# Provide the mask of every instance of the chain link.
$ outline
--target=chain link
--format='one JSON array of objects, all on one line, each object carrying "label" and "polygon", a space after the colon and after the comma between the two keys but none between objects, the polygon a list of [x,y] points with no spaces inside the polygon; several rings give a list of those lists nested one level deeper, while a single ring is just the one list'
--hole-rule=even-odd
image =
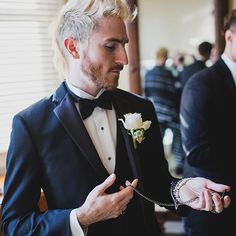
[{"label": "chain link", "polygon": [[[142,197],[148,201],[158,205],[162,207],[165,207],[172,206],[176,207],[176,203],[164,203],[157,201],[154,200],[149,197],[141,192],[137,189],[132,186],[133,185],[127,185],[131,187],[132,187],[135,192]],[[193,202],[199,198],[198,196],[195,197],[187,201],[179,203],[177,203],[178,207],[180,205],[185,205]]]}]

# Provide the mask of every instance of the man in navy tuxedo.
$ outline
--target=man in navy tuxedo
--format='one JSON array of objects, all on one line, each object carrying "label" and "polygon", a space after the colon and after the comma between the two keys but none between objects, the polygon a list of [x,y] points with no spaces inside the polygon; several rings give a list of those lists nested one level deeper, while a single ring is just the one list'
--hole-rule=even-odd
[{"label": "man in navy tuxedo", "polygon": [[202,176],[217,181],[228,184],[232,187],[231,195],[232,203],[228,209],[219,215],[215,215],[203,212],[192,210],[185,220],[186,236],[193,236],[224,235],[231,236],[235,235],[235,221],[233,216],[236,210],[235,200],[236,194],[236,173],[234,164],[236,153],[235,143],[236,123],[236,26],[236,10],[233,10],[227,18],[225,22],[225,49],[219,60],[212,66],[194,75],[186,85],[183,92],[181,104],[181,129],[184,149],[186,154],[185,177]]},{"label": "man in navy tuxedo", "polygon": [[[202,178],[176,180],[168,173],[168,166],[164,156],[160,132],[154,108],[151,101],[117,88],[120,72],[128,62],[125,46],[128,40],[125,23],[131,16],[125,3],[120,0],[90,0],[80,1],[70,0],[62,9],[54,25],[54,46],[57,66],[63,73],[65,80],[52,96],[43,99],[14,116],[10,144],[7,156],[7,170],[4,187],[4,196],[2,208],[2,222],[1,227],[4,235],[34,235],[41,236],[90,235],[116,236],[147,235],[152,236],[161,234],[155,216],[154,205],[133,192],[135,187],[156,200],[168,203],[184,203],[195,209],[220,212],[230,204],[230,197],[221,198],[217,192],[229,191],[230,187]],[[47,211],[41,212],[37,206],[42,189],[44,193],[49,207]],[[178,208],[179,211],[187,211],[189,207],[185,206]],[[129,134],[133,131],[133,137]]]}]

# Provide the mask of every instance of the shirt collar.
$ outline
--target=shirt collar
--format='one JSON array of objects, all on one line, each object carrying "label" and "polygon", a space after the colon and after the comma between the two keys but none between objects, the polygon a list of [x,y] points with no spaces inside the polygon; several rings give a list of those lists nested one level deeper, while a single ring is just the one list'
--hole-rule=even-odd
[{"label": "shirt collar", "polygon": [[66,83],[68,87],[75,95],[80,97],[82,98],[91,99],[95,99],[99,97],[105,90],[106,89],[101,89],[99,92],[95,97],[91,95],[77,87],[75,87],[67,78]]},{"label": "shirt collar", "polygon": [[224,52],[221,57],[222,59],[225,63],[231,72],[232,75],[236,85],[236,63],[228,58],[226,54]]}]

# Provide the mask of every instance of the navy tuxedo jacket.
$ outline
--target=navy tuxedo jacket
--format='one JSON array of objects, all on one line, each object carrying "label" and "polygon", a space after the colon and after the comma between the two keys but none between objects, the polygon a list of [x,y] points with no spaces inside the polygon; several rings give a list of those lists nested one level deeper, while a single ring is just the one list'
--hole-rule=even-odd
[{"label": "navy tuxedo jacket", "polygon": [[[109,175],[102,163],[79,115],[71,96],[63,83],[51,97],[45,98],[14,116],[10,144],[7,156],[7,170],[4,189],[4,197],[2,209],[2,229],[5,235],[58,235],[71,235],[69,217],[71,210],[82,205],[90,191],[97,185],[103,182]],[[117,120],[117,125],[124,143],[127,155],[127,162],[130,166],[132,179],[139,178],[139,189],[154,199],[165,202],[172,202],[170,191],[170,184],[173,178],[168,171],[168,166],[164,156],[161,138],[155,111],[150,101],[138,96],[119,89],[111,91],[112,102],[116,112]],[[146,139],[134,149],[131,137],[127,133],[119,119],[125,114],[135,112],[141,113],[143,119],[152,121],[151,127],[145,132]],[[155,218],[154,205],[136,196],[140,200],[136,201],[138,212],[140,208],[142,218],[136,227],[147,235],[158,235],[159,229]],[[89,226],[88,235],[106,235],[107,222],[100,222]],[[40,212],[37,205],[42,188],[48,204],[48,211]],[[96,231],[96,224],[100,225],[101,232]],[[132,222],[132,217],[125,220]],[[119,217],[113,221],[120,221]],[[114,236],[117,228],[114,228]]]},{"label": "navy tuxedo jacket", "polygon": [[[182,94],[181,109],[181,118],[182,122],[181,129],[184,148],[186,152],[187,167],[186,168],[186,176],[203,176],[232,186],[231,196],[235,203],[236,174],[234,162],[236,157],[235,135],[236,133],[236,87],[231,72],[221,58],[211,67],[203,70],[193,76],[187,83]],[[232,203],[230,208],[235,207]]]}]

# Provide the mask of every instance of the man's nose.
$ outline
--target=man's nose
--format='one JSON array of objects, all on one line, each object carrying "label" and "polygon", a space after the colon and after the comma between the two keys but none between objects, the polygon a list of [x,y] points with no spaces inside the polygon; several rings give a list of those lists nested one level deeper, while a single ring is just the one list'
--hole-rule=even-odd
[{"label": "man's nose", "polygon": [[118,54],[117,57],[116,63],[124,65],[127,65],[128,63],[128,57],[126,51],[126,50],[124,47],[120,49]]}]

